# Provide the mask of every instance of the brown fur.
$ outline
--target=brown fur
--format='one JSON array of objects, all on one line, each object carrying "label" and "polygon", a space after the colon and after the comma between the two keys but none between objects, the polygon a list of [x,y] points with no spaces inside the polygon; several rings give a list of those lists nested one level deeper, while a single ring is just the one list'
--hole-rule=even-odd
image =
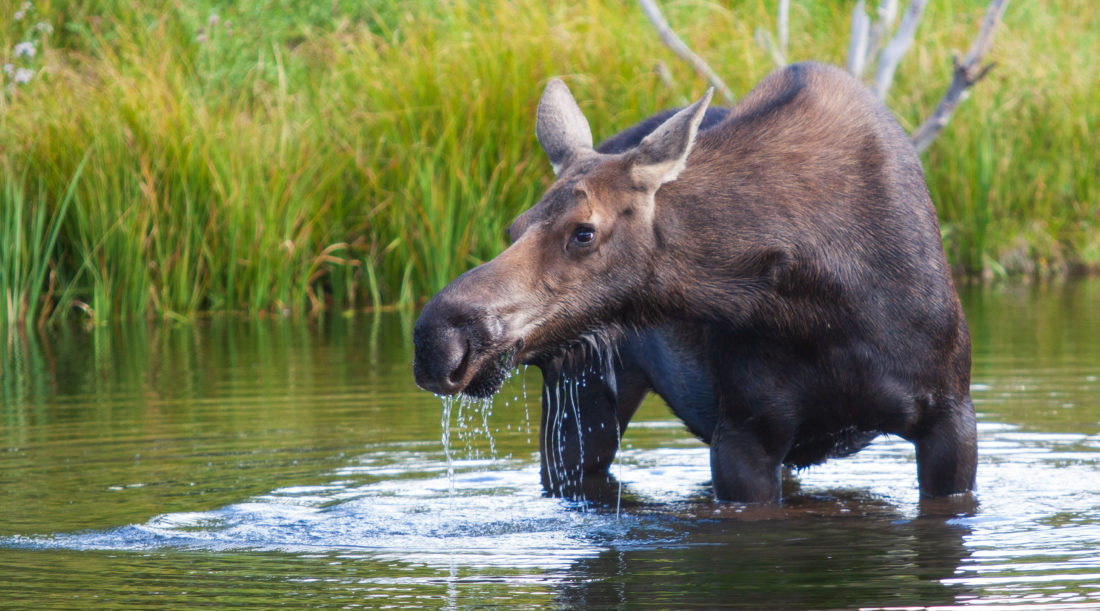
[{"label": "brown fur", "polygon": [[[970,344],[965,322],[946,264],[936,218],[917,155],[893,117],[863,86],[835,68],[802,63],[771,74],[720,124],[695,136],[707,99],[669,118],[635,147],[619,154],[599,154],[570,134],[557,181],[538,204],[520,216],[508,231],[515,242],[496,259],[463,275],[433,299],[417,322],[417,383],[436,392],[493,392],[501,355],[539,364],[586,337],[596,342],[608,342],[621,331],[680,321],[702,330],[718,415],[711,443],[716,496],[730,500],[767,501],[778,499],[778,466],[801,440],[853,430],[893,432],[916,442],[922,493],[934,496],[970,490],[974,481],[974,414],[969,398]],[[553,150],[557,132],[539,132]],[[553,103],[539,109],[553,117]]]}]

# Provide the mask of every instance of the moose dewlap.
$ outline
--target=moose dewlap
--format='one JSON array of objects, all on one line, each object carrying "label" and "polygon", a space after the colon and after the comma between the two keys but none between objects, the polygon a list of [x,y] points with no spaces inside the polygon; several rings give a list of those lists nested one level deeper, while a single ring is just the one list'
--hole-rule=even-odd
[{"label": "moose dewlap", "polygon": [[[837,68],[799,63],[772,73],[733,109],[709,109],[710,94],[680,111],[659,114],[594,147],[590,127],[565,84],[549,82],[538,107],[537,136],[558,178],[536,205],[519,216],[508,230],[512,244],[494,259],[461,275],[427,303],[414,329],[416,383],[438,394],[492,395],[518,361],[541,367],[547,386],[583,379],[571,393],[543,392],[543,484],[560,494],[563,472],[580,476],[607,471],[622,433],[644,395],[655,390],[700,438],[710,444],[714,494],[721,500],[772,502],[779,498],[781,465],[805,466],[860,449],[879,433],[895,434],[915,443],[920,493],[939,497],[974,488],[977,428],[969,394],[970,344],[965,320],[946,264],[936,215],[917,154],[893,116],[861,84]],[[578,414],[582,426],[557,426],[564,412]]]}]

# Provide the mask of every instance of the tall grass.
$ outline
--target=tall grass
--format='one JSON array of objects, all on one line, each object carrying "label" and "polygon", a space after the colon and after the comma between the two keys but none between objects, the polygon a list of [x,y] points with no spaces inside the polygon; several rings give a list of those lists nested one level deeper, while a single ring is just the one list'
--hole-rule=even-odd
[{"label": "tall grass", "polygon": [[[500,249],[509,218],[533,203],[552,177],[533,135],[534,107],[546,78],[565,77],[601,139],[656,110],[690,101],[706,86],[664,49],[633,3],[470,0],[398,3],[282,1],[263,3],[77,0],[36,3],[34,20],[52,22],[55,31],[40,43],[35,77],[0,94],[1,236],[46,234],[17,260],[8,246],[0,249],[0,294],[25,294],[15,318],[80,316],[99,321],[138,316],[187,317],[209,310],[261,313],[411,304]],[[958,267],[972,273],[1050,272],[1076,265],[1100,266],[1100,158],[1094,138],[1100,112],[1100,18],[1088,0],[1043,0],[1011,4],[992,56],[999,63],[925,157],[930,187],[940,209],[949,256]],[[679,33],[743,94],[773,67],[752,39],[755,26],[773,27],[774,2],[740,0],[716,4],[678,0],[661,4]],[[951,48],[966,48],[985,7],[980,0],[952,3],[933,0],[889,101],[903,123],[912,127],[933,107],[949,78]],[[792,6],[791,58],[842,62],[851,4],[797,0]],[[0,63],[27,33],[27,24],[9,18],[16,5],[0,9]],[[665,62],[675,84],[670,88],[653,69]]]},{"label": "tall grass", "polygon": [[4,251],[0,259],[0,327],[13,327],[28,320],[39,313],[43,316],[48,314],[57,278],[50,272],[60,231],[83,166],[81,162],[61,199],[55,206],[42,205],[43,198],[40,193],[35,206],[17,186],[18,181],[9,174],[0,189],[0,236]]}]

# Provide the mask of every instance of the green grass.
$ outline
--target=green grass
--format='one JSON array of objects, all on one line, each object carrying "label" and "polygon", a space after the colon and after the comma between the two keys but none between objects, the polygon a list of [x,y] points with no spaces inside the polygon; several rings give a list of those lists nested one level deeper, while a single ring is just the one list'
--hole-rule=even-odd
[{"label": "green grass", "polygon": [[[467,268],[498,253],[508,220],[534,202],[552,177],[533,135],[535,104],[548,77],[566,78],[601,139],[657,110],[694,99],[707,86],[664,48],[634,3],[473,0],[407,3],[285,0],[261,2],[74,0],[36,3],[30,20],[13,21],[18,2],[0,9],[0,63],[17,60],[37,70],[31,82],[0,91],[0,237],[0,289],[6,321],[84,317],[99,322],[130,317],[188,318],[205,311],[277,313],[411,304],[430,295]],[[1012,2],[990,58],[999,63],[925,156],[929,184],[940,211],[950,260],[971,274],[1055,273],[1077,266],[1100,267],[1100,156],[1094,143],[1100,109],[1100,13],[1086,0]],[[675,29],[742,95],[773,68],[752,38],[755,26],[774,28],[774,3],[747,0],[721,3],[678,0],[661,3]],[[910,129],[934,106],[949,80],[951,48],[966,49],[984,10],[982,1],[930,5],[913,50],[903,63],[889,103]],[[791,59],[843,62],[851,3],[794,1],[791,18]],[[10,58],[14,44],[37,35],[39,53],[31,60]],[[660,61],[668,65],[676,87],[669,89],[653,70]],[[51,22],[55,32],[46,37],[30,29],[31,20]]]},{"label": "green grass", "polygon": [[0,326],[9,327],[28,322],[36,314],[40,316],[40,322],[49,313],[56,284],[56,277],[52,271],[55,250],[62,227],[62,221],[73,199],[74,190],[83,167],[81,163],[60,200],[54,205],[43,205],[45,198],[41,192],[37,198],[29,198],[17,187],[19,181],[9,174],[0,189],[0,237],[3,241],[4,252],[0,259]]}]

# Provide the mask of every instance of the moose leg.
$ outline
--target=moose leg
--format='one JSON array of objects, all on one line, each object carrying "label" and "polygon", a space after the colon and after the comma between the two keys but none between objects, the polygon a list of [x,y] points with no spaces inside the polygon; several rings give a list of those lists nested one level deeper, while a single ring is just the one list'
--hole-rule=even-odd
[{"label": "moose leg", "polygon": [[737,425],[728,416],[719,419],[710,444],[711,471],[715,497],[722,501],[754,503],[774,503],[779,501],[781,489],[782,461],[785,451],[777,452],[760,432]]},{"label": "moose leg", "polygon": [[968,397],[961,402],[955,401],[938,411],[930,422],[923,423],[922,429],[914,439],[917,456],[918,477],[921,497],[937,497],[972,491],[976,483],[977,444],[976,421],[972,403]]},{"label": "moose leg", "polygon": [[594,363],[583,358],[565,358],[543,367],[542,412],[540,426],[541,481],[545,489],[553,495],[575,496],[585,476],[606,473],[613,461],[623,432],[649,388],[637,369],[620,364]]}]

